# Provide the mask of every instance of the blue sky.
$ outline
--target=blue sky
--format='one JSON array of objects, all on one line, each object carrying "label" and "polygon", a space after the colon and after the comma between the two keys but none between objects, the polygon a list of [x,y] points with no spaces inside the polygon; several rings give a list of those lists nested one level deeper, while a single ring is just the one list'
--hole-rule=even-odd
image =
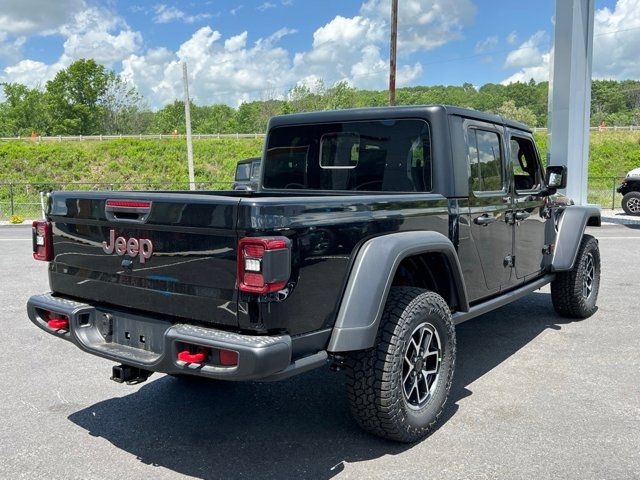
[{"label": "blue sky", "polygon": [[[277,0],[139,1],[109,0],[0,0],[0,81],[18,81],[34,86],[42,84],[75,59],[90,56],[120,73],[140,90],[154,108],[180,96],[180,61],[188,62],[194,96],[199,103],[223,102],[234,105],[251,99],[281,97],[293,86],[301,83],[313,88],[321,78],[327,85],[343,79],[359,88],[385,88],[388,57],[388,0]],[[400,0],[399,45],[399,84],[404,85],[460,84],[467,82],[478,84],[547,79],[555,3],[549,0],[500,2],[496,0]],[[640,0],[597,0],[594,76],[598,78],[640,78],[637,47],[640,43]]]}]

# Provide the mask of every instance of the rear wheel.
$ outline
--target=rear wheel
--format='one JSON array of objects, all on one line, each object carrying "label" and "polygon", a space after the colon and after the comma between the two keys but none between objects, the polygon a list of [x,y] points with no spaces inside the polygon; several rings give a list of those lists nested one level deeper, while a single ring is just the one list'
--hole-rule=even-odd
[{"label": "rear wheel", "polygon": [[597,240],[592,235],[584,235],[582,240],[573,269],[569,271],[558,273],[551,285],[552,302],[556,312],[563,316],[573,318],[588,318],[598,310],[596,305],[600,281],[600,254]]},{"label": "rear wheel", "polygon": [[390,292],[381,321],[375,347],[365,351],[353,352],[347,356],[347,386],[352,414],[359,425],[369,432],[387,439],[403,442],[414,442],[424,437],[433,429],[444,409],[451,385],[456,355],[455,331],[448,306],[442,297],[433,292],[411,287],[393,287]]},{"label": "rear wheel", "polygon": [[630,192],[624,195],[622,202],[622,207],[625,212],[629,215],[640,215],[640,192],[634,192]]}]

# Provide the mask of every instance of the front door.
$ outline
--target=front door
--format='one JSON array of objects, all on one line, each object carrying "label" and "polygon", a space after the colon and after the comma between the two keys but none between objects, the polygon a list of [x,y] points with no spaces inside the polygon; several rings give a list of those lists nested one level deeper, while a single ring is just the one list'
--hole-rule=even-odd
[{"label": "front door", "polygon": [[515,278],[511,278],[513,283],[521,283],[539,274],[543,268],[545,254],[548,250],[545,244],[545,230],[549,211],[545,206],[546,197],[539,195],[544,187],[544,176],[541,162],[532,137],[526,133],[512,130],[508,130],[508,136],[510,168],[513,173],[513,211],[508,215],[509,223],[514,227],[514,254]]},{"label": "front door", "polygon": [[470,171],[469,198],[471,233],[477,249],[486,284],[486,295],[492,295],[510,282],[513,239],[513,228],[506,219],[512,208],[510,192],[505,159],[504,130],[483,122],[465,121]]}]

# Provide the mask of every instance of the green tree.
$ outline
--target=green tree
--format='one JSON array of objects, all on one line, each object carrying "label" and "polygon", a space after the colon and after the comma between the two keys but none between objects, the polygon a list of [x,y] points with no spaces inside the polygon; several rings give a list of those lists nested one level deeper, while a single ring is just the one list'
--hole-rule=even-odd
[{"label": "green tree", "polygon": [[151,133],[168,134],[176,130],[180,133],[185,133],[185,121],[184,102],[177,100],[172,103],[165,106],[154,114],[148,130]]},{"label": "green tree", "polygon": [[146,110],[142,102],[142,97],[137,90],[119,75],[112,71],[107,73],[107,83],[103,93],[99,99],[99,104],[102,109],[102,116],[100,128],[100,133],[105,134],[116,134],[139,133],[145,130],[148,119],[148,115],[142,115],[142,112]]},{"label": "green tree", "polygon": [[109,82],[109,74],[104,66],[97,63],[92,59],[82,59],[76,61],[66,68],[57,73],[53,80],[48,81],[46,85],[47,106],[52,120],[51,129],[53,134],[78,134],[87,135],[100,133],[99,131],[104,115],[104,109],[101,100],[107,89]]},{"label": "green tree", "polygon": [[23,85],[16,83],[2,83],[5,99],[3,103],[0,112],[0,129],[3,135],[10,136],[26,136],[36,133],[40,135],[46,135],[48,132],[48,122],[45,98],[43,92],[37,88],[31,89]]},{"label": "green tree", "polygon": [[331,88],[326,90],[324,97],[325,100],[324,105],[324,109],[328,109],[330,110],[351,108],[355,106],[355,89],[350,86],[345,80],[337,83]]},{"label": "green tree", "polygon": [[236,125],[235,110],[227,105],[221,104],[216,104],[218,105],[198,107],[201,112],[200,116],[202,117],[199,123],[196,133],[235,133],[237,127]]},{"label": "green tree", "polygon": [[525,107],[516,107],[514,100],[507,100],[497,109],[496,113],[504,117],[518,121],[528,126],[532,127],[536,126],[536,116],[531,110]]}]

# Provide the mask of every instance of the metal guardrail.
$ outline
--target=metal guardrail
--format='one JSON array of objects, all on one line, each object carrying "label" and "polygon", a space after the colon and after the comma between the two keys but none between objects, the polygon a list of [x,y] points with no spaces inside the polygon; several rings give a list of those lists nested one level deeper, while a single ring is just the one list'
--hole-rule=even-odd
[{"label": "metal guardrail", "polygon": [[[0,183],[0,220],[8,220],[13,216],[17,216],[27,219],[39,218],[41,215],[40,192],[49,192],[53,190],[94,190],[109,191],[113,190],[152,191],[175,190],[189,190],[189,185],[188,181],[178,182],[157,181],[137,182],[128,182],[56,182],[24,183],[20,182],[8,183]],[[619,208],[623,197],[615,191],[624,177],[618,176],[593,176],[588,178],[588,203],[598,204],[605,208]],[[232,182],[196,182],[196,189],[202,191],[223,190],[231,188]]]},{"label": "metal guardrail", "polygon": [[[51,182],[29,183],[22,182],[0,183],[0,220],[8,220],[15,216],[25,219],[41,218],[40,192],[47,193],[56,190],[75,190],[84,191],[88,190],[109,191],[123,190],[128,191],[144,191],[189,190],[189,181],[178,182],[158,181],[149,181],[145,182]],[[195,182],[196,190],[209,191],[230,189],[233,182]]]},{"label": "metal guardrail", "polygon": [[[68,141],[98,141],[120,139],[185,139],[185,134],[135,134],[131,135],[127,134],[119,135],[88,135],[66,136],[34,136],[0,137],[0,141],[23,140],[31,140],[35,142]],[[245,133],[219,134],[193,134],[192,138],[196,139],[213,138],[217,139],[222,138],[265,138],[265,133]]]}]

